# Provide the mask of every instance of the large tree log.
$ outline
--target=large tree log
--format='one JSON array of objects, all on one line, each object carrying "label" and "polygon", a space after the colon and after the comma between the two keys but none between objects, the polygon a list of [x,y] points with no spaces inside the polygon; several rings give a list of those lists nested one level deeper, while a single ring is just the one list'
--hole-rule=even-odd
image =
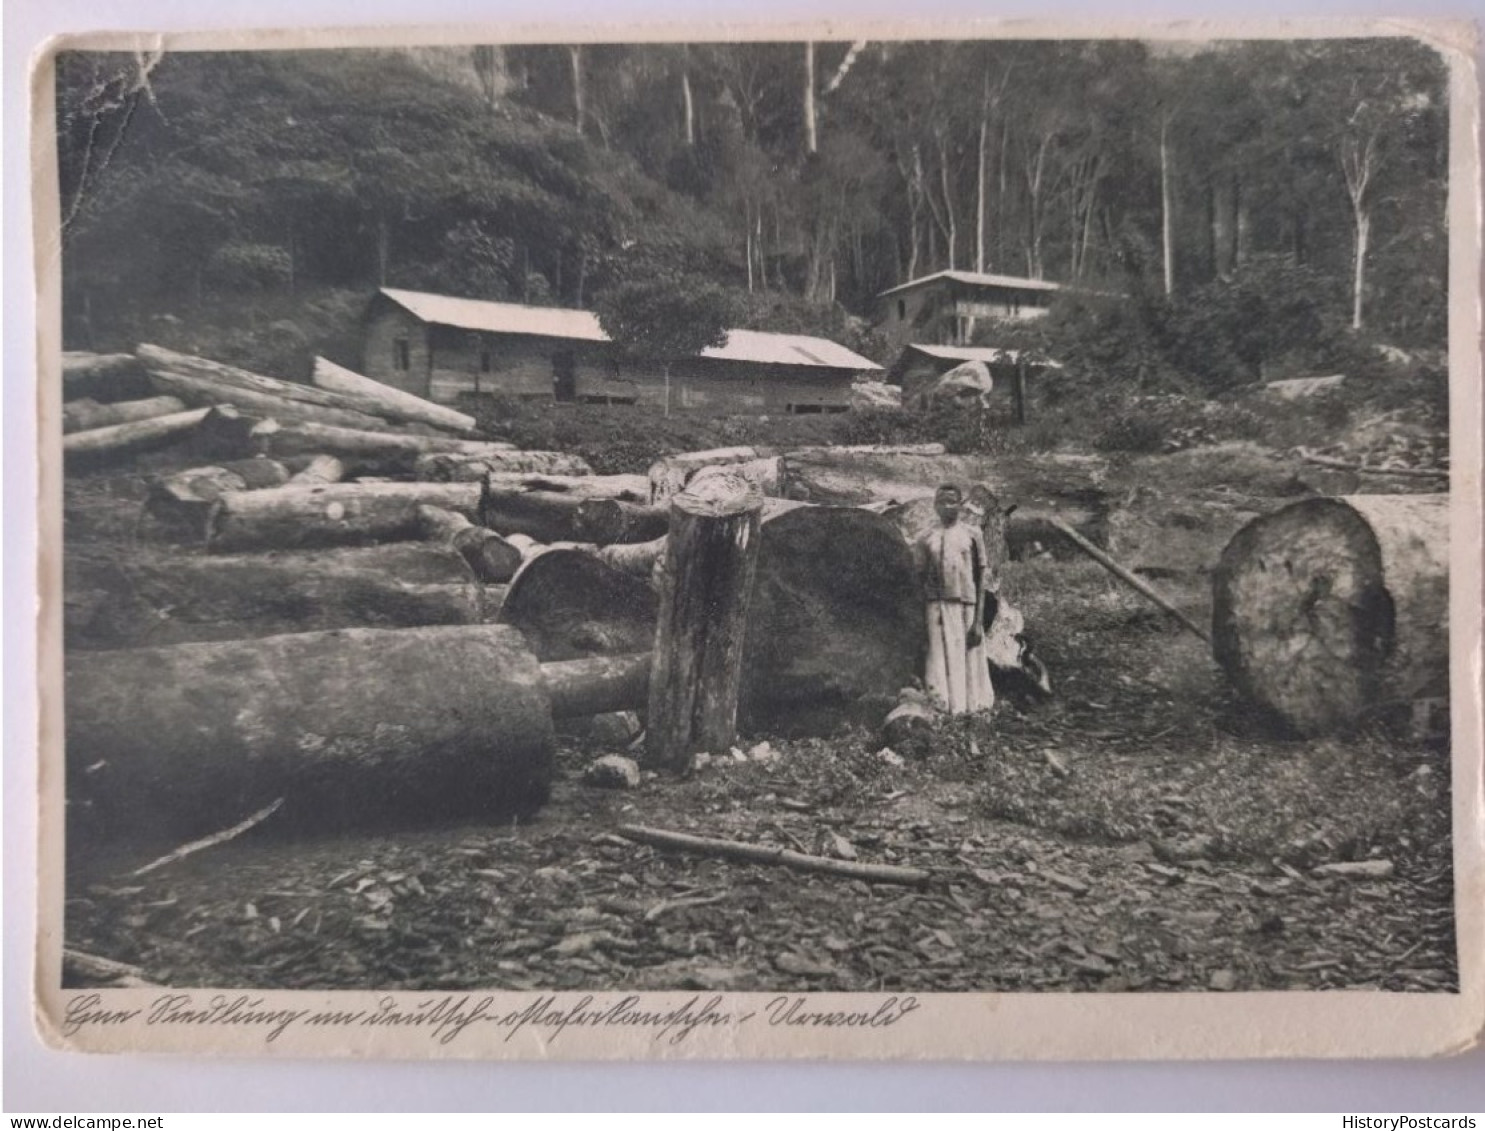
[{"label": "large tree log", "polygon": [[587,718],[616,711],[642,709],[648,693],[652,660],[651,652],[611,656],[604,655],[543,663],[541,669],[544,689],[549,698],[554,719]]},{"label": "large tree log", "polygon": [[447,548],[411,542],[364,548],[243,555],[205,555],[138,553],[116,560],[69,553],[64,562],[64,589],[68,594],[103,592],[107,599],[75,615],[67,626],[67,647],[114,648],[242,638],[353,627],[393,627],[482,623],[486,597],[463,558]]},{"label": "large tree log", "polygon": [[654,660],[649,691],[645,759],[650,766],[675,772],[688,772],[695,752],[727,750],[735,740],[744,643],[757,564],[762,498],[741,476],[717,475],[693,483],[670,500],[670,530],[661,577]]},{"label": "large tree log", "polygon": [[318,355],[314,360],[312,381],[319,388],[347,395],[377,406],[378,414],[390,420],[421,423],[449,431],[466,433],[475,431],[477,426],[475,418],[445,406],[441,406],[338,365]]},{"label": "large tree log", "polygon": [[66,402],[62,407],[63,434],[94,429],[181,413],[188,407],[176,397],[162,396],[136,400],[105,404],[89,398]]},{"label": "large tree log", "polygon": [[661,458],[650,466],[647,476],[650,486],[650,499],[652,503],[664,503],[684,489],[692,474],[701,468],[712,466],[728,466],[750,463],[777,455],[771,449],[752,446],[731,447],[676,454]]},{"label": "large tree log", "polygon": [[788,452],[783,456],[782,493],[787,498],[832,505],[857,505],[874,501],[904,502],[932,495],[938,486],[951,482],[967,492],[974,484],[982,484],[997,495],[1004,494],[1004,485],[993,457],[925,454],[901,451],[841,448],[810,448]]},{"label": "large tree log", "polygon": [[201,408],[159,417],[68,434],[63,437],[64,458],[70,461],[100,461],[132,453],[149,448],[178,442],[189,436],[202,422],[210,410]]},{"label": "large tree log", "polygon": [[1417,699],[1449,695],[1449,495],[1402,495],[1309,499],[1254,521],[1239,531],[1225,549],[1213,578],[1213,644],[1215,657],[1241,694],[1303,736],[1346,730]]},{"label": "large tree log", "polygon": [[230,405],[259,417],[292,422],[308,422],[374,431],[391,429],[391,424],[379,417],[354,409],[338,406],[328,406],[273,394],[256,389],[223,383],[204,376],[151,365],[149,369],[151,386],[158,393],[175,396],[188,404],[204,407]]},{"label": "large tree log", "polygon": [[502,442],[471,441],[447,436],[426,436],[386,431],[370,431],[309,422],[286,423],[276,420],[264,420],[253,429],[252,440],[261,453],[276,457],[328,454],[340,458],[353,473],[411,473],[421,457],[430,453],[450,452],[477,455],[494,455],[511,450]]},{"label": "large tree log", "polygon": [[208,519],[207,547],[214,552],[268,549],[285,549],[418,539],[423,528],[418,509],[422,503],[472,516],[478,513],[481,489],[475,484],[383,483],[340,483],[320,486],[290,486],[225,494],[215,503]]},{"label": "large tree log", "polygon": [[113,836],[182,838],[218,829],[276,798],[286,799],[278,824],[325,829],[430,820],[488,819],[532,810],[546,799],[555,734],[539,667],[518,632],[497,625],[298,633],[260,639],[109,652],[79,652],[66,655],[68,816],[83,840]]},{"label": "large tree log", "polygon": [[148,377],[139,359],[130,354],[100,354],[85,352],[64,352],[62,356],[62,385],[63,399],[91,398],[103,402],[114,402],[147,397],[150,392]]},{"label": "large tree log", "polygon": [[528,491],[491,485],[488,478],[481,486],[480,522],[504,535],[523,534],[545,543],[578,542],[605,545],[614,543],[648,541],[664,533],[668,518],[663,509],[606,498],[592,498],[570,492]]},{"label": "large tree log", "polygon": [[[765,516],[761,529],[759,563],[749,615],[739,709],[743,728],[757,732],[828,733],[844,723],[876,723],[890,708],[899,690],[921,676],[926,627],[921,585],[906,541],[888,519],[865,510],[797,504]],[[656,595],[648,580],[608,565],[590,550],[547,549],[528,560],[512,581],[499,619],[525,631],[542,661],[638,651],[652,647],[658,610]]]},{"label": "large tree log", "polygon": [[461,555],[481,582],[502,583],[510,581],[524,560],[521,550],[494,531],[473,524],[464,515],[437,507],[420,504],[418,512],[424,538],[444,544]]},{"label": "large tree log", "polygon": [[493,490],[545,491],[584,498],[609,499],[638,504],[647,504],[648,484],[644,477],[635,475],[558,475],[494,472],[484,477]]},{"label": "large tree log", "polygon": [[213,395],[213,403],[233,403],[246,408],[242,395],[267,397],[279,402],[362,418],[362,422],[314,417],[293,416],[291,410],[281,409],[278,415],[285,419],[321,419],[324,423],[381,430],[391,427],[377,402],[360,396],[334,392],[307,384],[264,376],[244,369],[142,343],[136,351],[154,380],[185,379],[194,384],[200,396]]},{"label": "large tree log", "polygon": [[414,476],[421,480],[440,482],[461,481],[480,481],[488,475],[529,477],[544,476],[576,478],[590,476],[593,472],[588,462],[579,456],[553,451],[521,451],[508,446],[500,449],[492,448],[465,452],[434,449],[417,458],[413,467]]},{"label": "large tree log", "polygon": [[658,609],[656,593],[647,582],[606,565],[584,550],[552,548],[528,558],[508,587],[498,620],[523,631],[537,657],[544,662],[650,651],[653,647]]},{"label": "large tree log", "polygon": [[614,568],[648,580],[652,578],[658,562],[665,552],[667,539],[662,537],[646,542],[608,545],[597,549],[596,553],[600,560]]},{"label": "large tree log", "polygon": [[188,469],[151,480],[145,503],[145,512],[179,535],[204,539],[207,533],[207,520],[213,505],[224,493],[282,486],[290,480],[290,472],[286,466],[276,461],[261,459],[247,459]]},{"label": "large tree log", "polygon": [[875,724],[889,710],[899,690],[921,676],[927,629],[921,584],[907,541],[886,517],[856,508],[802,506],[772,514],[762,523],[758,569],[744,652],[745,673],[739,712],[744,728],[756,732],[828,733],[846,722]]},{"label": "large tree log", "polygon": [[345,477],[346,470],[343,462],[335,457],[327,455],[319,455],[310,458],[303,468],[291,476],[289,482],[296,485],[324,485],[342,481]]}]

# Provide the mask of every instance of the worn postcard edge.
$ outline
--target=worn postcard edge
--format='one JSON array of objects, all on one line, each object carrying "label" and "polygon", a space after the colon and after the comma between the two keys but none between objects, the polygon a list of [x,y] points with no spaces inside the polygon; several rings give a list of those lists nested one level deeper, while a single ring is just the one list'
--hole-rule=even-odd
[{"label": "worn postcard edge", "polygon": [[[1463,21],[1272,20],[1156,23],[1016,20],[995,22],[535,25],[77,34],[55,37],[33,57],[31,149],[37,301],[39,499],[38,504],[39,863],[34,1016],[41,1039],[57,1050],[203,1055],[441,1057],[574,1060],[716,1058],[937,1059],[1141,1059],[1401,1057],[1458,1054],[1476,1045],[1485,1028],[1485,734],[1482,730],[1482,618],[1479,94],[1475,26]],[[61,990],[63,893],[63,732],[61,614],[60,246],[53,65],[63,50],[254,50],[491,42],[562,42],[880,38],[1305,38],[1341,35],[1414,36],[1439,49],[1450,65],[1450,244],[1451,594],[1454,865],[1460,992],[1450,994],[1355,992],[1131,994],[775,994],[459,992],[444,1007],[443,1018],[540,1012],[548,1023],[500,1027],[430,1023],[399,1029],[268,1027],[149,1026],[143,1019],[164,990]],[[290,1014],[373,1008],[388,996],[409,1013],[441,1003],[449,994],[365,991],[295,992],[222,989],[188,991],[197,1002],[247,995],[256,1011]],[[555,1026],[551,1016],[616,1008],[670,1018],[665,1025]],[[804,996],[810,1013],[839,1012],[853,1023],[816,1027],[782,1022],[778,1002]],[[77,1025],[69,1021],[85,1009],[131,1016],[116,1023]]]}]

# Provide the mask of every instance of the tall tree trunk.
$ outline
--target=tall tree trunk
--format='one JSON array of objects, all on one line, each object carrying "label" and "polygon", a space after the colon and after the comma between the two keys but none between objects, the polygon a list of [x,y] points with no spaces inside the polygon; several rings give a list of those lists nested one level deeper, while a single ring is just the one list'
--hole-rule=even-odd
[{"label": "tall tree trunk", "polygon": [[1250,228],[1241,177],[1234,173],[1232,185],[1232,240],[1230,262],[1234,271],[1245,261]]},{"label": "tall tree trunk", "polygon": [[695,145],[695,119],[693,95],[688,68],[683,64],[681,79],[683,110],[683,133],[684,143],[689,147]]},{"label": "tall tree trunk", "polygon": [[816,122],[815,95],[815,63],[813,42],[805,42],[805,79],[803,95],[803,107],[807,153],[813,155],[818,149]]},{"label": "tall tree trunk", "polygon": [[1355,218],[1355,253],[1354,260],[1352,330],[1359,330],[1363,329],[1363,309],[1365,264],[1369,241],[1370,225],[1370,217],[1368,211],[1359,211]]},{"label": "tall tree trunk", "polygon": [[986,267],[986,162],[989,100],[989,73],[987,69],[984,77],[977,151],[976,234],[976,248],[975,269],[977,273],[985,273]]},{"label": "tall tree trunk", "polygon": [[754,291],[754,253],[752,220],[750,207],[745,200],[744,204],[745,214],[745,255],[747,282],[747,289],[750,294]]},{"label": "tall tree trunk", "polygon": [[1160,164],[1162,215],[1162,243],[1164,292],[1168,297],[1174,292],[1174,258],[1172,224],[1172,192],[1170,174],[1170,159],[1168,143],[1169,115],[1162,114],[1160,128]]},{"label": "tall tree trunk", "polygon": [[1208,177],[1206,185],[1206,254],[1209,278],[1216,278],[1220,276],[1219,250],[1221,245],[1219,229],[1220,221],[1220,203],[1218,197],[1216,177]]},{"label": "tall tree trunk", "polygon": [[570,57],[572,80],[574,119],[575,124],[579,132],[583,132],[585,120],[584,87],[582,70],[581,45],[573,44],[568,47]]},{"label": "tall tree trunk", "polygon": [[378,271],[378,286],[386,286],[387,281],[390,241],[390,231],[385,215],[379,212],[376,221],[376,248]]},{"label": "tall tree trunk", "polygon": [[1003,116],[1000,144],[997,165],[998,184],[997,189],[996,251],[995,262],[1004,262],[1006,255],[1005,241],[1006,223],[1006,212],[1008,192],[1008,158],[1010,114]]},{"label": "tall tree trunk", "polygon": [[947,141],[942,135],[939,139],[940,173],[941,187],[944,199],[945,225],[945,236],[947,244],[948,266],[951,271],[957,268],[957,221],[952,194]]}]

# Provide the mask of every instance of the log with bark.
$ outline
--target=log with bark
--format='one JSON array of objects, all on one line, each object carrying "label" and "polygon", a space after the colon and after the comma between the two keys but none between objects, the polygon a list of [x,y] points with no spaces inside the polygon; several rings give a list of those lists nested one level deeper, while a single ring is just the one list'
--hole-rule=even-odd
[{"label": "log with bark", "polygon": [[1254,521],[1239,531],[1225,549],[1213,578],[1213,653],[1237,690],[1252,703],[1303,737],[1345,731],[1408,706],[1416,699],[1449,695],[1449,498],[1448,494],[1311,498]]},{"label": "log with bark", "polygon": [[227,493],[216,501],[208,518],[207,548],[215,552],[349,545],[419,539],[423,528],[417,507],[424,504],[456,511],[468,517],[478,514],[481,488],[476,484],[388,483],[339,483],[317,486],[288,485],[264,490]]},{"label": "log with bark", "polygon": [[642,708],[648,693],[652,660],[651,652],[621,655],[603,655],[541,663],[543,687],[550,700],[553,716],[558,719],[587,718],[608,713]]},{"label": "log with bark", "polygon": [[592,498],[570,492],[529,491],[494,485],[487,479],[481,486],[480,520],[483,525],[506,535],[523,534],[545,543],[578,542],[606,545],[611,543],[648,541],[664,534],[669,518],[662,508],[598,497]]},{"label": "log with bark", "polygon": [[64,561],[64,589],[70,593],[103,593],[106,599],[74,613],[65,627],[67,648],[109,649],[267,636],[283,633],[358,627],[398,627],[481,623],[500,593],[482,590],[462,556],[444,547],[408,542],[373,547],[238,555],[199,555],[135,551],[127,556],[69,553]]},{"label": "log with bark", "polygon": [[608,499],[638,504],[647,504],[648,485],[644,477],[635,475],[550,475],[535,473],[493,472],[483,478],[493,489],[529,491],[543,491],[585,498]]},{"label": "log with bark", "polygon": [[62,443],[64,459],[71,463],[85,463],[102,462],[152,448],[181,442],[197,429],[208,414],[209,409],[200,408],[177,413],[64,435]]},{"label": "log with bark", "polygon": [[661,558],[665,552],[667,539],[663,537],[646,542],[614,544],[595,549],[599,559],[614,568],[647,580],[652,579]]},{"label": "log with bark", "polygon": [[139,359],[131,354],[103,354],[67,351],[62,354],[62,391],[64,400],[89,398],[102,402],[125,401],[149,396],[151,390],[147,374]]},{"label": "log with bark", "polygon": [[462,556],[482,583],[502,583],[510,581],[524,560],[521,550],[494,531],[473,524],[463,514],[424,504],[417,507],[423,538],[447,546]]},{"label": "log with bark", "polygon": [[260,422],[252,431],[252,440],[260,453],[278,458],[324,454],[342,459],[349,473],[358,475],[382,473],[405,474],[413,471],[420,458],[431,453],[462,453],[468,455],[495,455],[511,450],[502,442],[476,441],[447,436],[429,436],[387,431],[370,431],[355,427],[348,428],[308,421],[288,422],[272,419]]},{"label": "log with bark", "polygon": [[542,476],[580,478],[592,475],[591,465],[579,456],[553,451],[523,451],[507,446],[473,451],[450,451],[434,449],[416,459],[412,470],[417,479],[437,482],[480,481],[488,475],[525,477]]},{"label": "log with bark", "polygon": [[375,405],[379,415],[389,420],[424,424],[455,433],[468,433],[477,430],[476,418],[447,407],[435,404],[411,393],[393,387],[336,364],[318,355],[313,362],[312,382],[319,388],[347,395]]},{"label": "log with bark", "polygon": [[684,774],[698,751],[726,751],[735,740],[744,646],[757,564],[762,497],[741,475],[724,473],[693,479],[686,489],[671,498],[666,554],[660,577],[654,660],[649,691],[645,762],[655,768]]},{"label": "log with bark", "polygon": [[650,486],[650,501],[661,504],[684,489],[692,474],[703,467],[748,464],[777,456],[772,449],[753,446],[736,446],[669,455],[650,465],[647,476]]},{"label": "log with bark", "polygon": [[952,482],[965,491],[979,483],[997,494],[1004,494],[1005,484],[993,457],[960,455],[924,454],[920,452],[845,448],[808,448],[788,452],[783,456],[781,493],[787,498],[832,505],[857,505],[874,501],[906,502],[919,497],[931,497],[939,485]]},{"label": "log with bark", "polygon": [[[200,387],[217,390],[221,398],[215,403],[239,403],[232,394],[245,393],[265,396],[297,405],[355,414],[370,419],[373,430],[393,427],[393,422],[383,415],[383,406],[377,399],[320,388],[310,384],[265,376],[246,369],[141,343],[135,350],[154,380],[164,375],[188,378]],[[413,429],[427,427],[415,423]]]},{"label": "log with bark", "polygon": [[149,484],[144,511],[175,535],[204,540],[207,533],[207,521],[213,505],[225,493],[281,486],[290,480],[290,471],[284,464],[268,459],[245,459],[189,469],[153,478]]},{"label": "log with bark", "polygon": [[106,404],[88,398],[65,402],[62,411],[63,434],[94,429],[182,413],[188,407],[176,397],[160,396]]},{"label": "log with bark", "polygon": [[545,800],[551,776],[555,732],[539,666],[518,632],[497,625],[298,633],[246,640],[103,652],[76,652],[66,655],[66,784],[71,848],[77,843],[114,838],[177,840],[210,832],[281,796],[286,801],[274,827],[329,829],[501,817],[530,812]]}]

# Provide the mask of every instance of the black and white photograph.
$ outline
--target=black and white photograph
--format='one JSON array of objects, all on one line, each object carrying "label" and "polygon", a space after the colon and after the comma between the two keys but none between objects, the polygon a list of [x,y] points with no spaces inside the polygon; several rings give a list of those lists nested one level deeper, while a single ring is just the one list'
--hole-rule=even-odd
[{"label": "black and white photograph", "polygon": [[[1479,259],[1450,192],[1478,190],[1474,160],[1459,174],[1459,54],[1421,29],[1337,36],[909,37],[864,26],[860,36],[445,38],[241,46],[128,37],[62,42],[47,59],[42,218],[56,332],[43,334],[42,431],[57,458],[40,506],[60,553],[42,622],[56,646],[55,738],[41,774],[55,891],[44,890],[40,1023],[66,1048],[422,1050],[424,1055],[600,1055],[603,1040],[671,1056],[809,1040],[928,1050],[979,1001],[1114,1010],[1146,1000],[1185,1018],[1255,1000],[1392,1014],[1423,1053],[1480,1023],[1479,848],[1478,560],[1479,444],[1450,434],[1478,398],[1478,295],[1450,295]],[[1004,1026],[984,1048],[1023,1048]]]}]

